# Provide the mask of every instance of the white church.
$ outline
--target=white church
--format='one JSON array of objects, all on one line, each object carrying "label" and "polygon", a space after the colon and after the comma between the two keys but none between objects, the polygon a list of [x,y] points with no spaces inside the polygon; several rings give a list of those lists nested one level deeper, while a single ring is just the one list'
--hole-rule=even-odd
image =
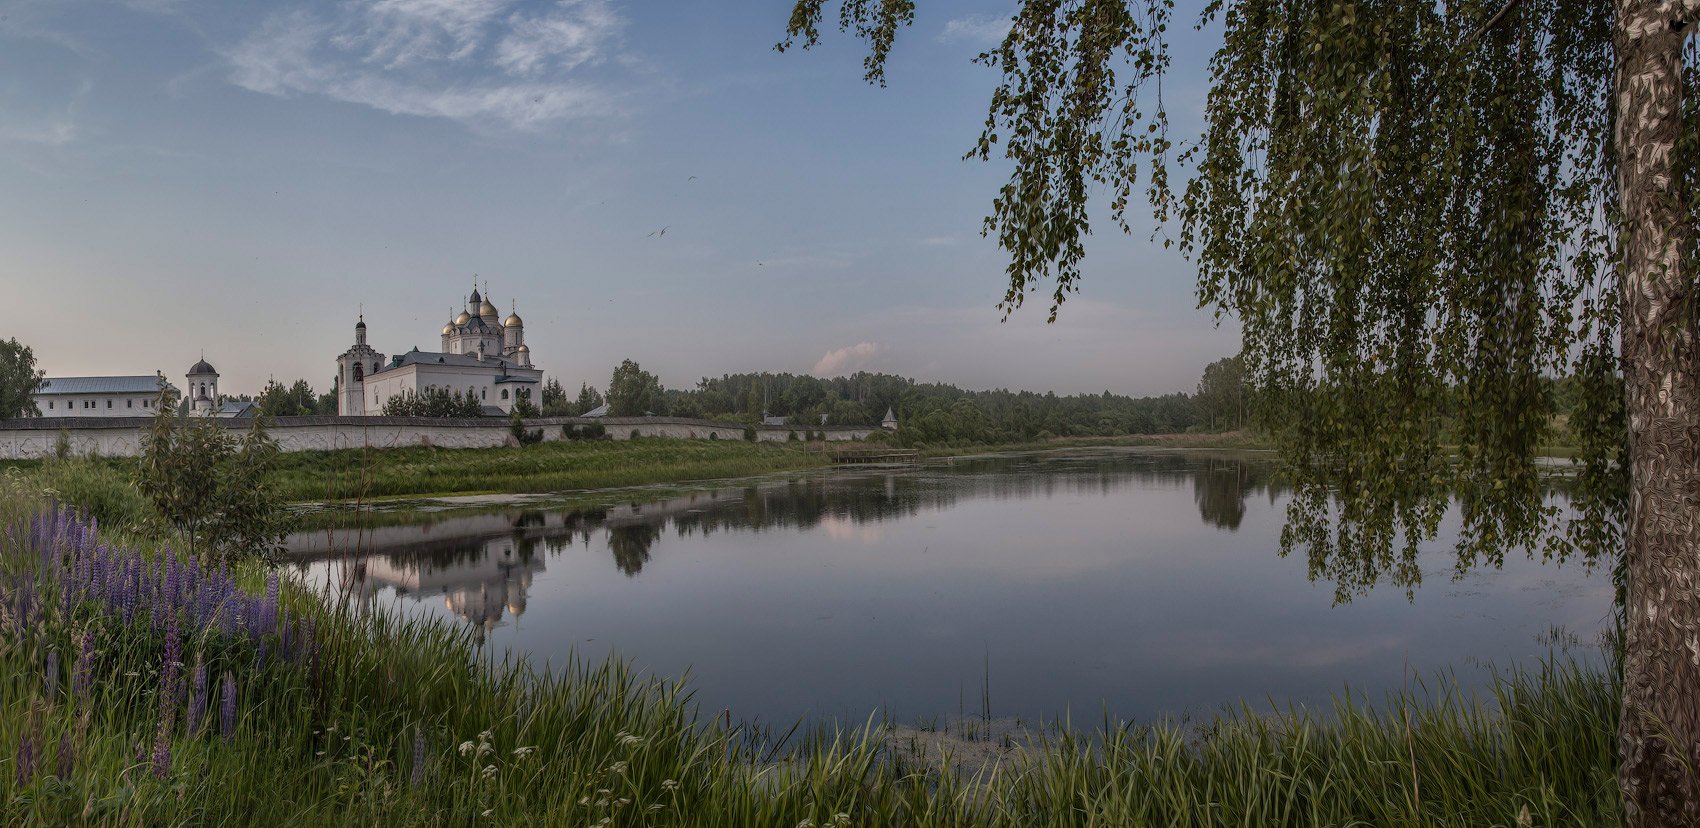
[{"label": "white church", "polygon": [[523,320],[513,311],[505,320],[499,319],[497,307],[475,287],[463,310],[442,328],[439,352],[412,350],[389,359],[367,344],[367,330],[362,314],[355,327],[355,344],[337,358],[338,414],[345,416],[382,415],[387,400],[409,394],[418,395],[440,389],[469,394],[478,399],[486,415],[506,415],[523,396],[539,405],[542,371],[532,365],[528,346],[524,343]]}]

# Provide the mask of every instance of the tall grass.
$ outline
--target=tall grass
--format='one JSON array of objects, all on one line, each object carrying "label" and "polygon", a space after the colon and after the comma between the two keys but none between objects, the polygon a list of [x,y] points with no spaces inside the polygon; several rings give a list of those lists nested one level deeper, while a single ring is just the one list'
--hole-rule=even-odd
[{"label": "tall grass", "polygon": [[288,453],[280,456],[272,479],[279,495],[291,501],[324,500],[446,494],[546,492],[744,476],[825,465],[826,458],[796,448],[743,442],[658,439],[635,441],[558,441],[520,447],[481,449],[450,449],[423,447]]},{"label": "tall grass", "polygon": [[[258,569],[210,570],[50,511],[30,496],[0,498],[0,821],[7,824],[574,825],[798,826],[857,825],[1160,825],[1213,826],[1614,824],[1618,811],[1612,764],[1617,688],[1605,674],[1565,663],[1501,677],[1491,698],[1476,702],[1448,686],[1399,694],[1380,707],[1347,700],[1326,714],[1241,712],[1193,730],[1106,725],[1094,734],[1056,728],[998,765],[968,776],[936,764],[903,761],[880,726],[814,734],[777,750],[759,733],[716,716],[698,717],[685,684],[638,678],[621,660],[565,663],[550,669],[484,651],[467,627],[329,603]],[[236,690],[226,717],[225,678]]]}]

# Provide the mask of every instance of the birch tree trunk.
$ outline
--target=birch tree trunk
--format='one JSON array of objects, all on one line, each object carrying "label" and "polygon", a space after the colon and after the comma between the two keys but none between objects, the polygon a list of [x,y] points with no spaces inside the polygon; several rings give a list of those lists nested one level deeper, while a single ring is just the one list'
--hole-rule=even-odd
[{"label": "birch tree trunk", "polygon": [[1628,593],[1619,779],[1631,825],[1653,828],[1700,825],[1700,591],[1700,353],[1696,349],[1695,290],[1684,260],[1692,233],[1672,165],[1681,127],[1681,50],[1695,1],[1616,0],[1616,145],[1622,219],[1621,345],[1629,426],[1631,485],[1627,540]]}]

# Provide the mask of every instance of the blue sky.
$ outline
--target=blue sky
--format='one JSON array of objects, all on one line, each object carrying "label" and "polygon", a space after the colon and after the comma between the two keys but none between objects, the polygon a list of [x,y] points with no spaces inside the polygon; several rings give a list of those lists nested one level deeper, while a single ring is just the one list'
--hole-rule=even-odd
[{"label": "blue sky", "polygon": [[[537,364],[569,385],[603,385],[617,361],[632,357],[672,386],[747,369],[835,374],[867,368],[967,386],[1149,394],[1192,389],[1205,363],[1237,350],[1237,330],[1195,307],[1194,270],[1176,253],[1102,223],[1090,245],[1082,292],[1049,327],[1040,300],[1000,324],[1004,256],[977,230],[1006,168],[959,159],[976,137],[996,74],[969,61],[996,39],[1014,4],[927,0],[894,51],[886,90],[861,82],[860,43],[838,35],[813,52],[777,54],[788,2],[433,0],[235,3],[194,0],[0,0],[0,285],[22,305],[0,332],[33,346],[49,375],[181,373],[205,350],[228,392],[256,392],[269,376],[327,386],[363,305],[373,345],[385,353],[437,348],[438,333],[478,276],[504,311],[515,301]],[[1196,133],[1210,38],[1178,25],[1175,74],[1165,89],[1182,136]]]}]

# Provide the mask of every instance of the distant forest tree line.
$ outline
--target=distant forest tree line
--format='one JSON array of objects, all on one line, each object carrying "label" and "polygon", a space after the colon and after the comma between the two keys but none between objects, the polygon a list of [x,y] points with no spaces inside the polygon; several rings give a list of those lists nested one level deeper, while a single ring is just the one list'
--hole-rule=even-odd
[{"label": "distant forest tree line", "polygon": [[[538,403],[526,398],[517,407],[521,416],[580,416],[607,404],[609,416],[676,416],[758,424],[764,416],[781,418],[801,430],[827,425],[876,427],[890,409],[902,425],[893,439],[907,445],[1018,442],[1063,437],[1091,437],[1242,429],[1250,426],[1251,401],[1240,356],[1219,359],[1206,367],[1194,392],[1138,397],[1110,393],[1065,395],[1003,389],[976,391],[889,374],[864,372],[828,379],[789,373],[740,373],[700,379],[694,389],[666,389],[655,375],[628,359],[612,372],[606,395],[586,382],[573,396],[553,377],[544,384]],[[265,417],[283,417],[337,414],[336,384],[321,395],[303,378],[286,385],[271,379],[259,395],[226,396],[227,400],[252,401]],[[37,416],[31,395],[42,380],[32,352],[18,342],[0,342],[0,402],[5,403],[4,416]],[[478,402],[445,392],[393,398],[383,412],[391,416],[479,417]],[[1580,379],[1569,377],[1543,381],[1558,414],[1551,437],[1560,444],[1571,440],[1568,416],[1581,402]]]}]

